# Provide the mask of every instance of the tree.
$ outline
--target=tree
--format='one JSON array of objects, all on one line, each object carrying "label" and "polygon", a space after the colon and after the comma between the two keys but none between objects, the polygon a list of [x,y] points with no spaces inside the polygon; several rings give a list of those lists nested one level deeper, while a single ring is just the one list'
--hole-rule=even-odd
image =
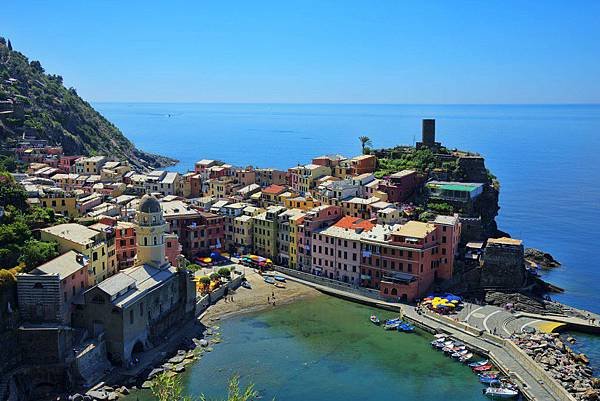
[{"label": "tree", "polygon": [[231,270],[229,268],[223,267],[218,270],[218,275],[224,278],[229,278],[231,274]]},{"label": "tree", "polygon": [[372,142],[370,138],[366,136],[361,136],[358,138],[361,144],[362,152],[362,154],[365,154],[365,151],[366,147],[370,147],[372,146]]},{"label": "tree", "polygon": [[[183,395],[183,386],[179,377],[170,377],[163,373],[155,378],[152,382],[151,391],[158,401],[191,401],[195,400],[191,396]],[[240,389],[239,376],[234,376],[230,378],[228,385],[228,396],[222,401],[250,401],[257,397],[259,393],[254,390],[254,386],[251,384],[244,389]],[[211,401],[205,395],[201,395],[198,400],[203,401]]]},{"label": "tree", "polygon": [[44,242],[33,239],[26,242],[18,259],[19,262],[26,264],[25,270],[30,271],[44,263],[58,256],[58,247],[56,243],[50,242]]}]

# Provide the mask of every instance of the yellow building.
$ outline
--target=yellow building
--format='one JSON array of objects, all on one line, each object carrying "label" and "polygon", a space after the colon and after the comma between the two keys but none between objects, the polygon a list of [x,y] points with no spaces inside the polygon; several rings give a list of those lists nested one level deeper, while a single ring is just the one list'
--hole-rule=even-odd
[{"label": "yellow building", "polygon": [[293,190],[301,195],[304,195],[315,187],[317,182],[320,178],[331,174],[332,172],[331,168],[325,166],[313,164],[308,164],[303,166],[298,166],[290,169],[291,187]]},{"label": "yellow building", "polygon": [[79,216],[79,213],[76,205],[77,201],[75,197],[72,193],[66,192],[57,188],[52,188],[57,190],[55,191],[50,191],[39,197],[39,206],[52,209],[56,214],[60,214],[69,218],[75,218]]},{"label": "yellow building", "polygon": [[278,252],[277,239],[278,241],[278,215],[286,210],[283,206],[269,206],[266,212],[257,215],[253,217],[253,230],[254,236],[253,241],[253,245],[255,253],[268,258],[274,259]]},{"label": "yellow building", "polygon": [[294,215],[289,218],[289,267],[297,270],[298,252],[300,231],[300,227],[303,223],[305,215],[305,213],[299,213]]},{"label": "yellow building", "polygon": [[295,197],[291,198],[287,198],[283,200],[284,206],[289,209],[295,208],[296,209],[300,209],[305,211],[321,205],[321,202],[311,197]]},{"label": "yellow building", "polygon": [[41,241],[54,242],[58,244],[60,254],[73,250],[82,254],[89,259],[89,269],[88,273],[89,281],[88,285],[91,286],[95,285],[116,273],[117,269],[114,235],[114,233],[107,230],[97,231],[79,224],[67,223],[45,228],[41,230]]}]

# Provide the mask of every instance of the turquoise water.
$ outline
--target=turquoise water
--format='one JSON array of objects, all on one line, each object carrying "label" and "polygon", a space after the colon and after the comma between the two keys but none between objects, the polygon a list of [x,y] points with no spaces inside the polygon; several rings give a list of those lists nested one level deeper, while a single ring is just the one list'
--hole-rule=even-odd
[{"label": "turquoise water", "polygon": [[407,334],[387,331],[370,323],[368,319],[373,309],[334,298],[322,296],[311,300],[283,306],[269,311],[242,316],[219,322],[222,342],[190,368],[184,379],[188,393],[195,395],[203,394],[213,397],[222,395],[229,377],[234,374],[240,374],[242,384],[254,383],[262,398],[291,401],[324,400],[332,401],[397,399],[430,401],[483,400],[482,387],[468,367],[445,356],[429,346],[432,335],[424,333]]}]

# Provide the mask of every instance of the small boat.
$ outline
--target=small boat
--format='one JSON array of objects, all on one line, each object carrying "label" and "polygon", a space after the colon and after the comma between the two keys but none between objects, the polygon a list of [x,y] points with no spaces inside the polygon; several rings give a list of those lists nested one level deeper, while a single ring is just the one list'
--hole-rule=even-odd
[{"label": "small boat", "polygon": [[515,390],[504,387],[489,387],[483,390],[483,392],[485,395],[491,398],[497,398],[504,399],[513,398],[519,395],[519,391]]},{"label": "small boat", "polygon": [[489,363],[485,365],[482,365],[472,368],[473,371],[478,372],[482,372],[491,370],[493,366]]},{"label": "small boat", "polygon": [[399,318],[395,318],[391,319],[388,319],[383,322],[386,324],[391,324],[398,323],[398,324],[402,323],[401,319]]},{"label": "small boat", "polygon": [[397,328],[398,332],[399,331],[410,333],[415,331],[415,327],[414,326],[410,324],[405,322],[406,323],[401,323]]},{"label": "small boat", "polygon": [[276,281],[283,282],[285,283],[286,282],[286,278],[282,276],[278,275],[275,275],[274,278]]},{"label": "small boat", "polygon": [[473,356],[473,354],[471,353],[467,353],[467,354],[460,357],[459,360],[461,363],[465,363],[470,360]]},{"label": "small boat", "polygon": [[267,276],[265,278],[264,276],[264,281],[269,284],[275,284],[275,281],[273,277]]},{"label": "small boat", "polygon": [[435,334],[434,337],[439,340],[442,339],[446,340],[445,339],[446,335],[444,334],[438,333],[440,334]]},{"label": "small boat", "polygon": [[475,362],[469,364],[468,366],[472,368],[479,366],[485,365],[489,363],[489,361],[487,360],[483,360]]},{"label": "small boat", "polygon": [[286,286],[282,283],[278,282],[274,282],[273,285],[278,288],[286,288]]},{"label": "small boat", "polygon": [[400,324],[399,322],[394,322],[392,323],[385,323],[383,327],[386,330],[397,330]]},{"label": "small boat", "polygon": [[466,350],[461,350],[456,352],[451,355],[451,357],[456,359],[461,357],[467,354],[468,352],[468,350],[464,349]]},{"label": "small boat", "polygon": [[252,289],[251,284],[247,281],[242,281],[241,286],[248,289]]},{"label": "small boat", "polygon": [[437,345],[435,345],[436,348],[444,350],[442,349],[446,347],[445,342],[438,342]]},{"label": "small boat", "polygon": [[478,374],[479,377],[482,377],[490,379],[498,379],[498,377],[499,377],[497,373],[489,372],[484,373]]},{"label": "small boat", "polygon": [[479,375],[479,380],[481,383],[490,384],[490,385],[495,384],[500,384],[500,379],[499,381],[496,375]]},{"label": "small boat", "polygon": [[375,315],[371,315],[370,318],[371,323],[375,324],[376,325],[380,325],[380,323],[381,323],[379,318]]}]

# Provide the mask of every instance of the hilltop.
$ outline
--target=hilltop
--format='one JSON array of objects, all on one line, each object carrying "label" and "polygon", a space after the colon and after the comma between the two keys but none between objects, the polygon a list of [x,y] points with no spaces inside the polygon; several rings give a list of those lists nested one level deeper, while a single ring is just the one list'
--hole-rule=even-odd
[{"label": "hilltop", "polygon": [[176,161],[170,158],[144,152],[136,148],[132,142],[128,140],[118,128],[100,114],[87,102],[80,97],[74,88],[66,88],[60,75],[47,74],[39,61],[29,61],[25,55],[13,49],[10,41],[0,37],[0,144],[3,149],[10,149],[24,135],[48,140],[51,144],[61,145],[67,155],[90,155],[105,154],[129,161],[132,165],[142,168],[147,168],[173,165]]}]

